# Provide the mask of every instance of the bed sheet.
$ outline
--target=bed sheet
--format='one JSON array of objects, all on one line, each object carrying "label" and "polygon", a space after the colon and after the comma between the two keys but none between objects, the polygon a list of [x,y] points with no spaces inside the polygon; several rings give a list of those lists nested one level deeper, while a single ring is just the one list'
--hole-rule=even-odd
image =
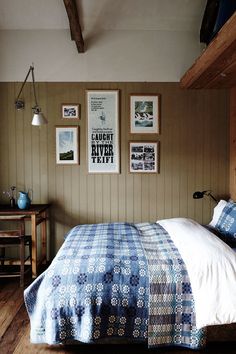
[{"label": "bed sheet", "polygon": [[202,328],[208,326],[236,323],[236,254],[233,249],[211,232],[194,220],[183,218],[172,218],[174,219],[159,220],[158,223],[169,233],[171,238],[178,249],[187,268],[190,279],[195,302],[197,328]]}]

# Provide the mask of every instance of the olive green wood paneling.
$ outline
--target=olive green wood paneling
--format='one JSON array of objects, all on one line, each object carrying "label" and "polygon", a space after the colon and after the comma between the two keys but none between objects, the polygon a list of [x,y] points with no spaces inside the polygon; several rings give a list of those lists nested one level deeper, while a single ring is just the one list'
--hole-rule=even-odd
[{"label": "olive green wood paneling", "polygon": [[[20,87],[20,83],[0,83],[0,95],[2,112],[0,120],[0,191],[16,184],[18,190],[33,188],[33,203],[52,203],[50,214],[50,241],[51,255],[53,255],[63,242],[64,234],[73,226],[80,223],[119,221],[141,222],[173,217],[189,217],[206,224],[210,219],[214,203],[207,198],[203,200],[193,200],[192,195],[195,190],[211,189],[216,197],[225,197],[229,194],[228,117],[228,92],[221,90],[183,90],[175,83],[70,83],[37,83],[38,100],[48,120],[48,126],[36,127],[31,126],[33,99],[30,83],[26,84],[22,96],[25,101],[25,109],[17,112],[14,107],[14,101]],[[87,174],[86,139],[86,89],[120,89],[120,174]],[[80,126],[79,145],[80,164],[75,166],[55,165],[55,126],[68,124],[61,117],[61,103],[80,103],[81,121],[68,123]],[[152,134],[142,135],[130,134],[129,125],[129,97],[130,93],[161,93],[161,127],[159,135]],[[160,141],[160,172],[156,174],[129,174],[128,156],[129,152],[128,142],[133,141]],[[1,202],[7,202],[1,192]]]},{"label": "olive green wood paneling", "polygon": [[233,200],[236,200],[236,86],[230,90],[230,195]]}]

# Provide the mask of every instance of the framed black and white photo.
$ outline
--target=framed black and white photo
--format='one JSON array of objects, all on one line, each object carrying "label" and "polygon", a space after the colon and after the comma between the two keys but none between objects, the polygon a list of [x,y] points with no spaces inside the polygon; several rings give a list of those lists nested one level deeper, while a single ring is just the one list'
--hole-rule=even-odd
[{"label": "framed black and white photo", "polygon": [[88,168],[88,173],[120,173],[119,148],[119,90],[87,90],[87,146]]},{"label": "framed black and white photo", "polygon": [[152,134],[159,133],[160,129],[160,94],[146,94],[148,95],[140,94],[130,94],[130,132],[136,134]]},{"label": "framed black and white photo", "polygon": [[132,173],[157,173],[159,170],[158,162],[159,160],[159,155],[158,142],[130,142],[129,145],[129,152],[130,156],[129,161],[129,171]]},{"label": "framed black and white photo", "polygon": [[79,142],[79,127],[77,126],[57,126],[56,129],[56,163],[59,164],[79,164],[79,150],[78,146]]},{"label": "framed black and white photo", "polygon": [[62,119],[69,120],[78,120],[80,119],[79,112],[79,105],[77,104],[62,104]]}]

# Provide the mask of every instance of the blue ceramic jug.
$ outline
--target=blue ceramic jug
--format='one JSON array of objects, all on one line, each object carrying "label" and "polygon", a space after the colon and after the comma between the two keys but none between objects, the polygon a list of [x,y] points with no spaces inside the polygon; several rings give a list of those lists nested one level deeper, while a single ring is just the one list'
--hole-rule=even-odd
[{"label": "blue ceramic jug", "polygon": [[17,201],[17,204],[20,209],[29,209],[31,202],[31,200],[28,194],[30,191],[30,190],[27,192],[20,191],[19,193],[19,197]]}]

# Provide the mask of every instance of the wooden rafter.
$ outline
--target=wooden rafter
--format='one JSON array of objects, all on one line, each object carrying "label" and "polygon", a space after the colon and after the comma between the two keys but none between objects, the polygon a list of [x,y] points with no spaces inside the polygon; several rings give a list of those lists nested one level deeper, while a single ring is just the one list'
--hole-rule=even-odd
[{"label": "wooden rafter", "polygon": [[64,0],[64,4],[66,9],[69,21],[71,34],[71,38],[75,41],[79,54],[84,52],[84,42],[81,29],[78,10],[76,4],[76,0]]}]

